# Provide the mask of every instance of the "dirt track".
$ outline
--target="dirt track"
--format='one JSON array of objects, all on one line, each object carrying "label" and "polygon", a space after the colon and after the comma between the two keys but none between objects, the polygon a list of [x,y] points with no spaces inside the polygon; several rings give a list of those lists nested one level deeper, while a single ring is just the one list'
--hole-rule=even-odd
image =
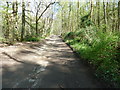
[{"label": "dirt track", "polygon": [[32,43],[24,45],[11,46],[2,48],[0,48],[0,60],[2,60],[2,87],[5,88],[61,88],[59,87],[68,88],[103,88],[103,86],[93,75],[91,71],[90,73],[90,68],[84,65],[80,59],[75,56],[73,52],[62,40],[62,39],[57,36],[51,36],[44,41],[46,42],[38,43]]}]

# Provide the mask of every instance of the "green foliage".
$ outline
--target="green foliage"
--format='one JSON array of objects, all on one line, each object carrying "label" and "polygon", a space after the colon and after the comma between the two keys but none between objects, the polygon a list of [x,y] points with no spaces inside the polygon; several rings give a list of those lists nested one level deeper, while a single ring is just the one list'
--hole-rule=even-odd
[{"label": "green foliage", "polygon": [[65,36],[65,37],[63,38],[68,39],[68,37],[71,39],[75,38],[74,37],[74,32],[68,32]]},{"label": "green foliage", "polygon": [[6,40],[4,38],[0,37],[0,42],[4,42]]},{"label": "green foliage", "polygon": [[30,41],[35,42],[40,41],[40,37],[28,36],[27,35],[24,39],[24,41]]},{"label": "green foliage", "polygon": [[85,27],[88,26],[93,25],[93,22],[90,20],[89,15],[90,17],[90,13],[80,18],[81,20],[81,27]]},{"label": "green foliage", "polygon": [[116,33],[110,32],[103,32],[103,28],[99,28],[99,29],[93,26],[94,27],[89,27],[83,28],[74,32],[72,32],[72,39],[70,33],[68,33],[63,37],[65,37],[65,41],[69,44],[70,44],[72,48],[76,50],[81,56],[87,60],[88,60],[88,63],[92,64],[96,69],[96,76],[97,76],[112,84],[114,84],[114,86],[119,87],[120,83],[120,76],[119,72],[120,66],[120,61],[119,57],[120,53],[118,50],[120,37],[118,33],[120,33],[120,32]]}]

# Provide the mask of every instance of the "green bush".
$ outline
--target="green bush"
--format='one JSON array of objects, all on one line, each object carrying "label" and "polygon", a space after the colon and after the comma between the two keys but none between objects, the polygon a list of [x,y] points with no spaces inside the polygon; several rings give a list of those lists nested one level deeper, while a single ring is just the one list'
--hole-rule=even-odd
[{"label": "green bush", "polygon": [[65,34],[64,39],[73,39],[74,37],[74,32],[69,32]]},{"label": "green bush", "polygon": [[6,40],[4,38],[0,37],[0,42],[4,42]]},{"label": "green bush", "polygon": [[[108,32],[103,31],[103,27],[102,29],[94,27],[86,27],[71,33],[71,32],[66,34],[65,39],[66,42],[71,45],[71,47],[75,50],[84,58],[91,64],[96,68],[96,76],[97,76],[103,79],[107,82],[112,83],[114,86],[119,87],[120,85],[120,61],[119,57],[120,55],[119,48],[120,48],[119,44],[120,36],[120,32],[116,33],[110,31]],[[71,37],[72,35],[72,39]]]},{"label": "green bush", "polygon": [[24,41],[29,41],[36,42],[40,40],[40,38],[39,37],[27,36],[24,38]]}]

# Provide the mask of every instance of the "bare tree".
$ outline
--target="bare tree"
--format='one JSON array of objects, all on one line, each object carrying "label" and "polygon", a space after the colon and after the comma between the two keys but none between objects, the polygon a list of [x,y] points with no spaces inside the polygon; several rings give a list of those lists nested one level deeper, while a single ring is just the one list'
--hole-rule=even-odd
[{"label": "bare tree", "polygon": [[38,30],[38,23],[40,19],[50,6],[54,4],[56,2],[52,2],[48,4],[40,15],[39,14],[41,2],[40,1],[38,5],[37,6],[36,16],[35,14],[36,18],[36,36],[38,36],[39,35]]}]

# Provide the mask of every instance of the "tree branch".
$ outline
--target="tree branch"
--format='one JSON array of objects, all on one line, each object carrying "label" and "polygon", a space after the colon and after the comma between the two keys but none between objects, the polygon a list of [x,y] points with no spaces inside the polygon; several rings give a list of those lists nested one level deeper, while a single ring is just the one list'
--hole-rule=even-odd
[{"label": "tree branch", "polygon": [[25,21],[28,25],[34,29],[36,28],[32,26],[29,22],[25,20]]},{"label": "tree branch", "polygon": [[54,3],[51,3],[48,5],[46,7],[39,17],[38,17],[37,21],[39,21],[39,20],[48,8],[56,2],[52,2]]},{"label": "tree branch", "polygon": [[29,20],[33,21],[32,20],[29,16],[25,15],[25,18],[26,16]]},{"label": "tree branch", "polygon": [[25,11],[35,13],[31,10],[26,10],[25,8]]}]

